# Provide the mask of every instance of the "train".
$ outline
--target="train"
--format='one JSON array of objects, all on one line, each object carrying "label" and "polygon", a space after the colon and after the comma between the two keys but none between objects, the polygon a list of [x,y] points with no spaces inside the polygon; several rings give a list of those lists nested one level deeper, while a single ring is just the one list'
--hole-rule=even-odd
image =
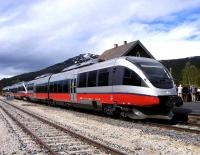
[{"label": "train", "polygon": [[69,107],[81,108],[90,110],[99,111],[108,115],[119,115],[124,117],[128,117],[132,119],[140,119],[153,118],[170,120],[173,116],[173,108],[181,106],[183,103],[181,98],[177,96],[176,88],[172,76],[165,66],[155,59],[140,57],[126,56],[121,57],[101,62],[95,62],[95,60],[89,62],[71,66],[58,73],[52,74],[48,74],[38,77],[31,81],[18,83],[11,86],[3,88],[3,94],[12,93],[15,98],[46,103],[50,105],[60,104]]}]

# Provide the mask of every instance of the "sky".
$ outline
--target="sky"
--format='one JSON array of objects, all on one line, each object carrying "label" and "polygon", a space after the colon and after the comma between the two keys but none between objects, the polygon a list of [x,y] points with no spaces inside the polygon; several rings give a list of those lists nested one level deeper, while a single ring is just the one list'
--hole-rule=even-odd
[{"label": "sky", "polygon": [[65,60],[83,53],[101,54],[105,50],[112,48],[114,43],[123,44],[124,40],[129,41],[140,40],[156,59],[161,60],[182,58],[200,55],[200,0],[119,0],[0,0],[0,79],[9,77],[23,73],[35,71]]}]

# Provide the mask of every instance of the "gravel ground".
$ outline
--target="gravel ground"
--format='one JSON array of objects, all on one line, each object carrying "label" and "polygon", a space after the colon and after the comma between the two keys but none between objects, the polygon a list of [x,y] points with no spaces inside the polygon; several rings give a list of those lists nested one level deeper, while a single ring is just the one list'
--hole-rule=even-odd
[{"label": "gravel ground", "polygon": [[7,123],[4,118],[2,114],[2,111],[0,110],[0,137],[1,137],[0,140],[0,154],[12,154],[17,153],[19,149],[18,150],[18,145],[19,143],[16,136],[11,132],[13,131],[10,131]]},{"label": "gravel ground", "polygon": [[17,154],[21,155],[22,154],[44,154],[43,152],[31,138],[32,137],[27,136],[15,123],[6,115],[2,109],[0,109],[0,149],[0,155],[4,155]]},{"label": "gravel ground", "polygon": [[129,154],[168,154],[170,155],[179,154],[183,155],[188,154],[199,154],[200,150],[200,136],[195,134],[184,133],[176,131],[170,131],[165,129],[161,129],[156,127],[150,127],[147,125],[143,125],[136,123],[105,117],[75,111],[67,110],[63,108],[45,106],[43,105],[26,102],[17,100],[12,101],[12,103],[35,112],[43,116],[55,121],[76,131],[79,133],[101,142],[105,143],[104,144],[119,148]]}]

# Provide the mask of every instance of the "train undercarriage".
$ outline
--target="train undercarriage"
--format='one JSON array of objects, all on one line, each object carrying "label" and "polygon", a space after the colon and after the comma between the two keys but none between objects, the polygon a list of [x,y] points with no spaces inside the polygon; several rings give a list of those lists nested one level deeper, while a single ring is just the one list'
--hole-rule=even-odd
[{"label": "train undercarriage", "polygon": [[127,106],[114,104],[112,105],[104,105],[103,110],[103,112],[107,114],[108,115],[114,115],[119,114],[123,117],[127,117],[133,119],[143,119],[150,118],[163,119],[170,120],[172,119],[174,115],[172,111],[175,106],[178,107],[182,105],[183,103],[180,97],[176,96],[161,96],[159,97],[161,105],[160,104],[156,106]]}]

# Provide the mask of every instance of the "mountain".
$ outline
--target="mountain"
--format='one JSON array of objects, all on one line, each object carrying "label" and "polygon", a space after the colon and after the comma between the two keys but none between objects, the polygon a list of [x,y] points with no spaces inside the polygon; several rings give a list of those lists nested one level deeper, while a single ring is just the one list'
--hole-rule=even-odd
[{"label": "mountain", "polygon": [[[7,78],[0,80],[0,89],[6,86],[11,85],[18,82],[23,81],[29,81],[33,79],[38,76],[49,73],[57,73],[61,71],[65,68],[78,63],[86,62],[86,61],[98,58],[98,55],[88,53],[86,54],[81,54],[75,57],[69,59],[65,61],[51,66],[35,72],[32,72],[19,75],[9,78]],[[182,71],[184,68],[187,62],[190,62],[190,64],[196,66],[196,68],[200,70],[200,56],[195,56],[197,57],[191,57],[179,59],[165,60],[161,60],[160,62],[166,66],[171,71],[176,83],[177,83],[178,85],[182,78]]]},{"label": "mountain", "polygon": [[200,69],[200,56],[196,56],[194,57],[190,57],[178,59],[166,60],[161,60],[160,62],[164,65],[170,70],[171,70],[172,74],[173,77],[176,83],[179,84],[179,83],[182,79],[182,71],[184,68],[186,64],[187,63],[189,62],[190,64],[195,66],[199,71]]},{"label": "mountain", "polygon": [[51,66],[35,72],[31,72],[19,75],[9,78],[5,78],[1,80],[0,81],[0,91],[3,87],[8,86],[21,81],[28,81],[32,80],[36,77],[40,76],[44,74],[51,73],[57,73],[61,71],[65,68],[75,64],[85,62],[90,60],[95,59],[99,56],[97,55],[88,53],[86,54],[81,54],[75,57],[71,58],[68,59],[63,62],[59,63],[56,64]]}]

